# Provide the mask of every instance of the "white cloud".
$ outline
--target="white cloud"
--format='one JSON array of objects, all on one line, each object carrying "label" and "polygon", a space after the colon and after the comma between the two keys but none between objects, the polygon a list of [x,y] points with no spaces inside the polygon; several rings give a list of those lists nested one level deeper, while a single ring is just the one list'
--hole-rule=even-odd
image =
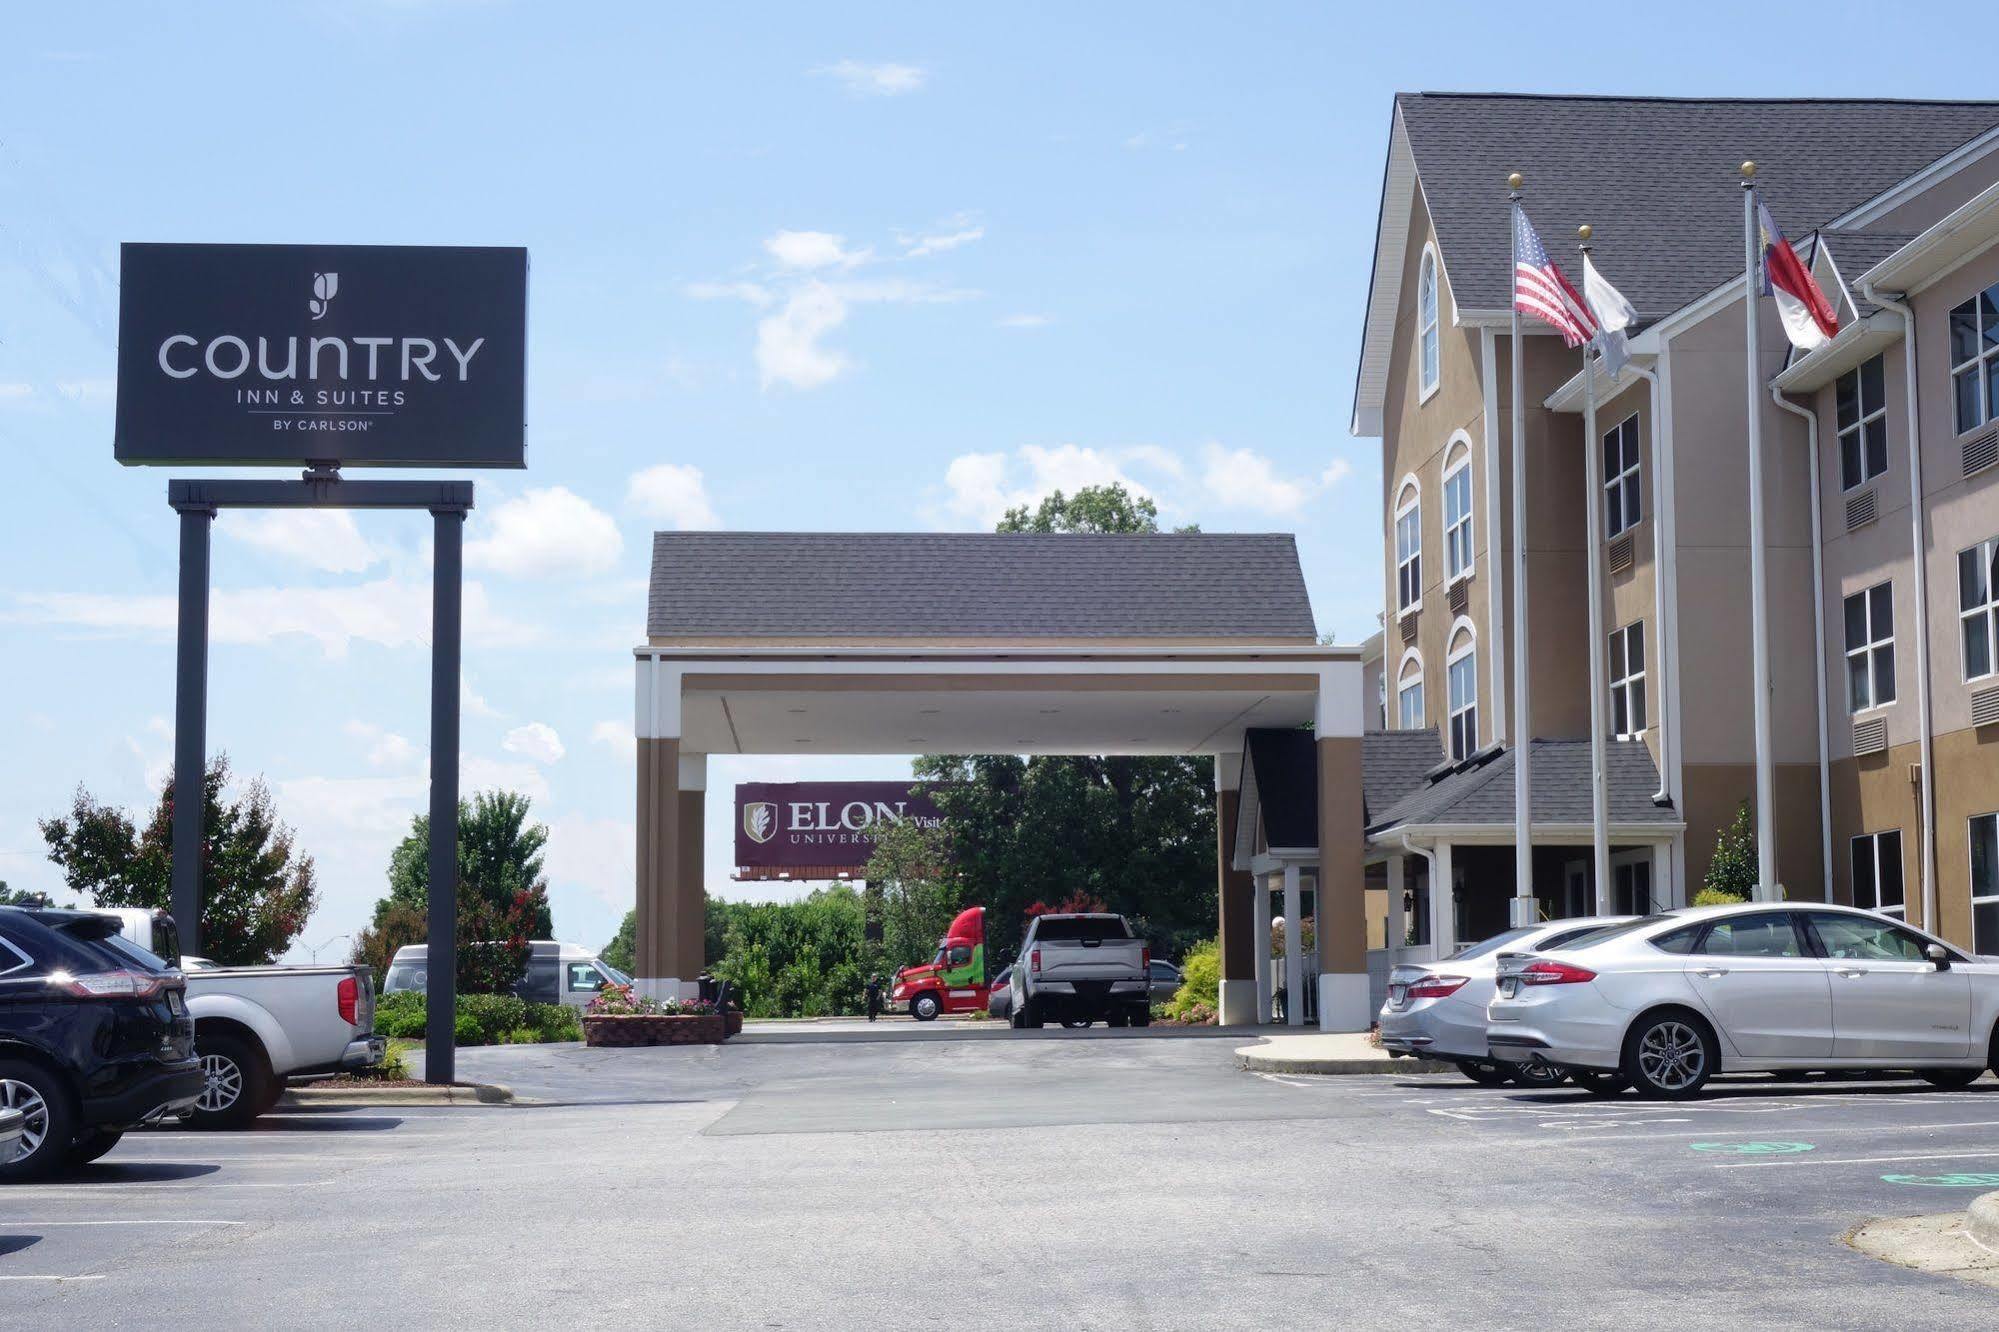
[{"label": "white cloud", "polygon": [[607,745],[628,758],[636,755],[636,741],[630,721],[603,720],[594,724],[590,734],[592,742]]},{"label": "white cloud", "polygon": [[983,226],[971,226],[951,233],[920,237],[906,248],[904,257],[915,258],[949,251],[982,238],[985,233]]},{"label": "white cloud", "polygon": [[227,510],[219,516],[218,528],[223,534],[252,547],[322,571],[338,573],[362,572],[382,557],[361,534],[351,513],[343,510],[304,509],[276,511]]},{"label": "white cloud", "polygon": [[1000,452],[959,455],[946,468],[945,482],[948,493],[942,507],[946,516],[984,528],[992,527],[1010,508],[1032,504],[1056,489],[1070,494],[1083,487],[1119,483],[1138,496],[1151,494],[1147,487],[1130,476],[1112,453],[1070,443],[1052,447],[1027,445],[1011,456]]},{"label": "white cloud", "polygon": [[703,282],[689,283],[685,289],[690,298],[704,300],[736,299],[759,308],[765,308],[777,302],[777,295],[767,285],[748,281],[726,282]]},{"label": "white cloud", "polygon": [[635,888],[636,831],[633,822],[614,818],[595,818],[579,814],[564,814],[548,821],[549,837],[543,863],[553,891],[580,888],[620,914],[632,907]]},{"label": "white cloud", "polygon": [[827,268],[851,269],[867,262],[873,257],[870,249],[848,250],[843,236],[827,232],[781,230],[764,240],[764,248],[785,270],[814,271]]},{"label": "white cloud", "polygon": [[1322,487],[1331,488],[1352,474],[1352,465],[1347,459],[1337,458],[1330,462],[1320,475],[1320,483]]},{"label": "white cloud", "polygon": [[545,802],[549,797],[549,787],[541,769],[531,762],[513,762],[466,755],[461,759],[460,770],[461,793],[468,798],[476,792],[502,790],[517,791],[534,801]]},{"label": "white cloud", "polygon": [[766,390],[777,384],[805,390],[819,387],[839,377],[852,363],[842,354],[821,345],[820,339],[845,321],[848,311],[847,303],[831,286],[815,281],[794,292],[783,309],[758,321],[755,353],[762,387]]},{"label": "white cloud", "polygon": [[1202,486],[1208,496],[1223,507],[1245,509],[1278,516],[1292,516],[1300,512],[1315,493],[1315,488],[1309,481],[1281,476],[1270,460],[1247,448],[1227,449],[1212,443],[1203,447]]},{"label": "white cloud", "polygon": [[1213,442],[1203,446],[1194,460],[1163,446],[1147,444],[1102,448],[1072,444],[1052,446],[1029,445],[1012,452],[968,453],[952,459],[945,468],[942,495],[931,504],[929,519],[937,525],[991,527],[1010,508],[1035,505],[1054,490],[1072,494],[1085,487],[1118,484],[1137,497],[1151,498],[1160,508],[1163,525],[1194,520],[1213,510],[1242,510],[1285,519],[1298,519],[1317,496],[1351,472],[1345,460],[1337,460],[1317,477],[1284,475],[1272,460],[1248,448],[1229,449]]},{"label": "white cloud", "polygon": [[600,574],[613,566],[622,551],[622,539],[613,518],[563,486],[531,490],[501,504],[484,524],[487,534],[466,542],[466,564],[521,577],[551,577]]},{"label": "white cloud", "polygon": [[1002,317],[995,321],[998,327],[1017,330],[1031,330],[1047,327],[1053,322],[1052,317],[1043,314],[1029,313],[1020,313]]},{"label": "white cloud", "polygon": [[426,762],[425,751],[407,738],[375,724],[357,719],[348,721],[344,727],[346,734],[368,745],[367,760],[371,766],[380,768],[407,769]]},{"label": "white cloud", "polygon": [[[356,640],[391,648],[428,647],[432,610],[431,583],[385,578],[345,587],[267,587],[216,590],[211,596],[211,642],[263,646],[295,634],[316,641],[329,657],[342,657]],[[177,626],[177,599],[172,595],[114,595],[83,593],[32,593],[19,596],[17,610],[0,615],[0,621],[58,624],[124,636],[171,637]],[[468,579],[463,588],[464,631],[467,642],[507,647],[535,640],[539,631],[493,612],[482,583]]]},{"label": "white cloud", "polygon": [[34,396],[35,390],[33,383],[14,381],[16,382],[0,382],[0,403],[15,403],[25,401]]},{"label": "white cloud", "polygon": [[468,677],[461,675],[460,705],[462,715],[483,718],[497,718],[500,714],[473,685]]},{"label": "white cloud", "polygon": [[710,502],[701,469],[687,464],[661,463],[633,474],[628,483],[627,504],[652,521],[668,523],[677,530],[714,529],[722,525]]},{"label": "white cloud", "polygon": [[921,66],[891,62],[865,62],[852,59],[844,59],[812,70],[813,74],[834,79],[851,95],[882,97],[901,95],[918,91],[928,82],[929,72]]},{"label": "white cloud", "polygon": [[566,752],[557,732],[547,724],[537,721],[524,724],[507,732],[502,741],[502,747],[509,752],[520,754],[540,764],[549,765],[559,761]]},{"label": "white cloud", "polygon": [[141,735],[127,737],[126,746],[141,765],[145,790],[150,794],[161,790],[173,771],[173,748],[174,734],[172,725],[166,717],[156,716],[148,720]]}]

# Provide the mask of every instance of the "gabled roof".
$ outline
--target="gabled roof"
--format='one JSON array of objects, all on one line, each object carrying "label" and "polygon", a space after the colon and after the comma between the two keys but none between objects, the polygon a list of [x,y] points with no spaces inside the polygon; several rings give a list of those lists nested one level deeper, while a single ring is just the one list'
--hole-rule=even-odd
[{"label": "gabled roof", "polygon": [[1353,422],[1355,434],[1378,433],[1407,235],[1408,203],[1420,183],[1459,317],[1503,315],[1510,305],[1510,250],[1504,180],[1515,169],[1526,176],[1524,205],[1549,251],[1573,271],[1575,227],[1592,224],[1598,266],[1650,323],[1713,291],[1742,268],[1741,200],[1733,165],[1748,157],[1760,162],[1759,189],[1780,224],[1795,240],[1852,212],[1941,159],[1999,129],[1999,102],[1930,102],[1829,99],[1694,99],[1423,93],[1396,97]]},{"label": "gabled roof", "polygon": [[[1315,733],[1297,728],[1251,728],[1246,731],[1236,845],[1240,848],[1254,847],[1260,822],[1267,847],[1308,850],[1318,846],[1318,775]],[[1374,811],[1385,811],[1424,784],[1442,754],[1439,731],[1434,728],[1366,732],[1363,737],[1363,818],[1370,826],[1375,820]]]},{"label": "gabled roof", "polygon": [[1235,640],[1258,643],[1311,643],[1316,629],[1293,538],[1290,534],[1063,534],[658,532],[654,542],[647,627],[649,636],[755,638],[789,641],[821,637]]},{"label": "gabled roof", "polygon": [[[1862,275],[1915,238],[1913,234],[1866,231],[1847,229],[1824,229],[1818,237],[1839,276],[1850,308],[1856,317],[1865,318],[1879,308],[1864,298],[1859,289],[1859,281]],[[1839,293],[1829,293],[1837,302]]]},{"label": "gabled roof", "polygon": [[[1511,825],[1514,820],[1514,767],[1515,749],[1488,750],[1462,763],[1436,772],[1378,815],[1370,808],[1367,827],[1371,837],[1398,826],[1414,831],[1426,825]],[[1535,740],[1532,746],[1533,822],[1537,824],[1588,824],[1593,817],[1588,740]],[[1659,776],[1646,745],[1636,742],[1614,742],[1606,745],[1607,815],[1611,825],[1653,824],[1676,825],[1681,821],[1678,812],[1652,803]]]}]

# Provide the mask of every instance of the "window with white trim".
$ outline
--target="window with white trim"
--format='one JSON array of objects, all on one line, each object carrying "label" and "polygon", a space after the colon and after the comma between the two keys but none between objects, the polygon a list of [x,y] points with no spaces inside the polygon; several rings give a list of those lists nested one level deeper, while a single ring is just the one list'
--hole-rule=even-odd
[{"label": "window with white trim", "polygon": [[1418,333],[1421,392],[1426,395],[1437,387],[1440,373],[1439,318],[1439,298],[1436,255],[1427,248],[1423,255],[1419,276],[1418,311]]},{"label": "window with white trim", "polygon": [[1843,602],[1850,712],[1855,714],[1893,702],[1896,697],[1892,583],[1886,582],[1846,597]]},{"label": "window with white trim", "polygon": [[1999,416],[1999,284],[1953,308],[1949,316],[1950,353],[1956,428],[1960,434],[1970,431]]},{"label": "window with white trim", "polygon": [[1975,680],[1999,672],[1999,538],[1993,538],[1958,553],[1958,572],[1963,670],[1965,681]]},{"label": "window with white trim", "polygon": [[1398,713],[1398,729],[1409,730],[1421,729],[1425,724],[1424,689],[1424,674],[1420,656],[1411,653],[1405,657],[1399,672],[1397,691]]},{"label": "window with white trim", "polygon": [[1641,738],[1647,726],[1644,625],[1639,621],[1612,632],[1609,637],[1609,682],[1613,737],[1619,739]]},{"label": "window with white trim", "polygon": [[1449,755],[1455,761],[1466,759],[1477,750],[1477,677],[1475,640],[1469,627],[1461,625],[1453,635],[1447,661]]},{"label": "window with white trim", "polygon": [[1843,490],[1852,490],[1887,470],[1887,426],[1884,383],[1884,357],[1879,354],[1852,371],[1838,377],[1836,384],[1835,405]]},{"label": "window with white trim", "polygon": [[1420,607],[1422,585],[1421,562],[1421,522],[1420,493],[1413,481],[1405,484],[1395,515],[1397,594],[1398,614]]},{"label": "window with white trim", "polygon": [[1983,955],[1999,954],[1999,813],[1987,813],[1969,819],[1971,901],[1973,924],[1973,952]]},{"label": "window with white trim", "polygon": [[1851,841],[1853,905],[1900,919],[1905,917],[1905,905],[1901,834],[1898,829],[1854,836]]},{"label": "window with white trim", "polygon": [[1455,448],[1453,460],[1448,462],[1442,484],[1443,489],[1447,577],[1452,582],[1473,572],[1473,538],[1471,456],[1469,447],[1460,442]]},{"label": "window with white trim", "polygon": [[1605,496],[1606,538],[1614,538],[1637,523],[1641,516],[1642,503],[1638,417],[1635,413],[1603,435],[1602,441]]}]

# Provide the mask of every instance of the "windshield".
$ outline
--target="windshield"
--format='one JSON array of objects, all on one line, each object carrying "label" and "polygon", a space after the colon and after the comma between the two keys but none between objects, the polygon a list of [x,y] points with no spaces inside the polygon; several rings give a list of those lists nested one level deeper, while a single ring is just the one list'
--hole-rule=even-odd
[{"label": "windshield", "polygon": [[1641,929],[1664,924],[1677,918],[1669,915],[1652,915],[1615,924],[1599,927],[1573,937],[1562,943],[1546,942],[1543,948],[1571,950],[1592,947],[1612,939]]},{"label": "windshield", "polygon": [[1516,941],[1533,932],[1533,927],[1521,927],[1508,930],[1475,944],[1470,945],[1450,955],[1452,960],[1461,960],[1477,958],[1491,954],[1507,944]]},{"label": "windshield", "polygon": [[597,963],[598,967],[613,984],[621,986],[628,986],[632,984],[631,978],[621,971],[600,959]]}]

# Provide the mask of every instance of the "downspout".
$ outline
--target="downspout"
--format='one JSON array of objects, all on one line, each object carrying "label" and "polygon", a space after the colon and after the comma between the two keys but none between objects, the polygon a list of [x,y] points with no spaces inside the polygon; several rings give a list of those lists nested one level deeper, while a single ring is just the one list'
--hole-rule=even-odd
[{"label": "downspout", "polygon": [[1664,539],[1663,473],[1665,452],[1660,383],[1657,373],[1632,361],[1628,367],[1650,385],[1652,439],[1653,485],[1652,542],[1654,601],[1654,634],[1659,639],[1656,694],[1659,704],[1660,786],[1651,798],[1655,806],[1671,806],[1671,726],[1667,723],[1672,710],[1672,697],[1667,678],[1667,652],[1665,644],[1666,594],[1666,547]]},{"label": "downspout", "polygon": [[1795,404],[1773,383],[1771,387],[1772,401],[1780,408],[1806,420],[1809,458],[1814,623],[1816,668],[1815,679],[1817,708],[1820,805],[1822,833],[1822,901],[1833,901],[1833,843],[1830,801],[1828,695],[1824,614],[1824,584],[1820,461],[1818,445],[1818,418],[1814,410]]},{"label": "downspout", "polygon": [[1920,734],[1920,800],[1922,827],[1922,893],[1925,929],[1939,933],[1935,859],[1935,835],[1933,729],[1929,651],[1929,600],[1923,512],[1919,392],[1914,311],[1904,301],[1888,298],[1862,279],[1861,294],[1874,305],[1896,312],[1903,320],[1909,478],[1911,501],[1911,536],[1914,571],[1917,626],[1916,639],[1918,706]]}]

